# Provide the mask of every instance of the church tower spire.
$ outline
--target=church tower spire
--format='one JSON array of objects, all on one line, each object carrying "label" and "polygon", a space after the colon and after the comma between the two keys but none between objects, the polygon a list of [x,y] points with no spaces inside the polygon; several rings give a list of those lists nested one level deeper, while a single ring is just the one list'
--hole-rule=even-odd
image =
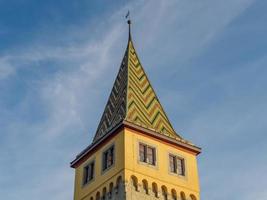
[{"label": "church tower spire", "polygon": [[109,98],[93,141],[95,141],[107,134],[109,130],[121,123],[126,122],[149,129],[156,131],[159,134],[164,134],[173,138],[182,139],[174,130],[157,96],[141,64],[133,44],[131,33],[131,20],[127,21],[129,28],[129,35],[127,47],[123,58],[119,72]]},{"label": "church tower spire", "polygon": [[196,156],[201,152],[200,148],[185,140],[174,130],[157,96],[139,59],[133,44],[131,33],[131,21],[128,20],[129,37],[127,45],[119,70],[109,97],[92,142],[89,146],[80,153],[76,157],[71,163],[71,167],[75,168],[75,185],[74,200],[95,200],[106,199],[117,200],[164,199],[199,200],[199,188],[197,164]]},{"label": "church tower spire", "polygon": [[129,20],[131,19],[127,20],[129,32],[129,35],[128,40],[131,40],[131,20]]}]

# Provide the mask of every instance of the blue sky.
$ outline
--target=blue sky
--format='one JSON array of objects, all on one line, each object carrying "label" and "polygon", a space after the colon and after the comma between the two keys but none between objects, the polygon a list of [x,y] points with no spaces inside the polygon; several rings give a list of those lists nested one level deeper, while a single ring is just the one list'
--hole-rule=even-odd
[{"label": "blue sky", "polygon": [[72,200],[73,196],[74,169],[69,168],[69,161],[91,142],[125,50],[127,39],[127,27],[124,16],[129,8],[132,13],[134,43],[142,63],[175,129],[185,138],[202,147],[204,152],[198,158],[201,187],[201,195],[203,200],[219,200],[232,199],[236,200],[267,199],[267,153],[267,117],[267,94],[266,90],[267,82],[267,25],[267,2],[262,0],[226,0],[222,1],[206,0],[199,1],[189,0],[161,0],[111,1],[98,0],[92,1],[46,0],[0,0],[0,164],[0,199]]}]

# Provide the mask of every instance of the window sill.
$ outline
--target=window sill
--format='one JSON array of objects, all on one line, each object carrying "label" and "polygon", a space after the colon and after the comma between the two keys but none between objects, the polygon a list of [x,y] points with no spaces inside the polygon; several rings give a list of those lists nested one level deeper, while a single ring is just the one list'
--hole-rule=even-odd
[{"label": "window sill", "polygon": [[92,179],[86,183],[82,183],[82,188],[84,188],[91,184],[93,181],[94,183],[95,178]]},{"label": "window sill", "polygon": [[174,176],[175,176],[186,181],[187,181],[187,176],[185,175],[180,175],[176,173],[172,172],[169,171],[169,175]]},{"label": "window sill", "polygon": [[150,164],[146,162],[141,162],[143,161],[138,160],[138,164],[146,166],[157,170],[158,168],[158,166],[156,165]]},{"label": "window sill", "polygon": [[103,175],[104,174],[112,168],[113,168],[115,164],[112,164],[112,165],[105,169],[102,169],[101,175]]}]

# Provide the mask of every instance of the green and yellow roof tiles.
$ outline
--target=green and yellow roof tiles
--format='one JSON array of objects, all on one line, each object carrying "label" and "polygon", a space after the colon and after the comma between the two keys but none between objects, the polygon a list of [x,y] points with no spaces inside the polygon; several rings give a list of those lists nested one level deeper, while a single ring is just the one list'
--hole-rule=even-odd
[{"label": "green and yellow roof tiles", "polygon": [[111,129],[124,120],[137,125],[153,130],[157,133],[167,135],[173,138],[181,139],[181,137],[175,132],[162,107],[157,97],[139,60],[131,39],[131,37],[129,37],[127,48],[119,71],[106,106],[97,130],[94,141],[106,134]]},{"label": "green and yellow roof tiles", "polygon": [[128,46],[128,75],[127,98],[127,107],[126,120],[128,121],[141,123],[142,125],[155,130],[160,133],[165,132],[174,135],[176,135],[154,91],[149,81],[139,60],[133,45],[132,41],[130,39]]}]

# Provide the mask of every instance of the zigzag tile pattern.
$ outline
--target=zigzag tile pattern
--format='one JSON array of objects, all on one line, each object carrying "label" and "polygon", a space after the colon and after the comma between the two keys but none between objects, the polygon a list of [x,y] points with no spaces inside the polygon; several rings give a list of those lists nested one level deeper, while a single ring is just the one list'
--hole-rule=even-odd
[{"label": "zigzag tile pattern", "polygon": [[128,69],[127,65],[128,59],[128,54],[126,49],[126,51],[122,61],[121,65],[110,95],[102,116],[93,141],[93,142],[96,141],[111,129],[114,127],[124,119],[126,115],[126,105],[127,83],[127,73]]},{"label": "zigzag tile pattern", "polygon": [[96,132],[93,142],[97,141],[101,137],[123,120],[127,120],[127,121],[146,128],[152,129],[161,134],[169,135],[170,137],[179,138],[181,137],[176,134],[169,121],[153,89],[141,65],[131,40],[129,39],[127,48],[121,64],[119,72],[117,76],[113,87]]},{"label": "zigzag tile pattern", "polygon": [[153,129],[157,132],[170,135],[177,138],[177,135],[173,129],[159,101],[141,65],[131,40],[128,47],[128,74],[127,103],[127,107],[126,120],[148,128]]}]

